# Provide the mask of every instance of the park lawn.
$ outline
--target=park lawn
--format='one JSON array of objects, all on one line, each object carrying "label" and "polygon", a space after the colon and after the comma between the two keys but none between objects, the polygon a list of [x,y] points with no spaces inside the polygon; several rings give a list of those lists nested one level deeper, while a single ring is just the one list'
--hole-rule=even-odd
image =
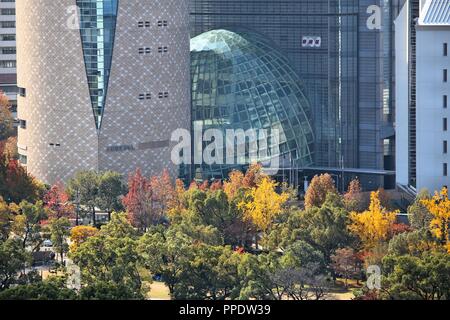
[{"label": "park lawn", "polygon": [[150,286],[151,290],[148,294],[148,298],[151,300],[171,300],[170,293],[170,292],[167,286],[163,283],[154,281]]}]

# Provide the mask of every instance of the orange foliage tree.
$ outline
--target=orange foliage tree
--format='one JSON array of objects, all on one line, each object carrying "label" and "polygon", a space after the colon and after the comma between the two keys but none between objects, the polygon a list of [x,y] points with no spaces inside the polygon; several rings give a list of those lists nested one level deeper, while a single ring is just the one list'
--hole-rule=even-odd
[{"label": "orange foliage tree", "polygon": [[314,207],[321,207],[325,201],[328,194],[331,193],[338,194],[334,181],[330,174],[322,174],[324,175],[316,176],[313,178],[305,196],[305,205],[306,209]]}]

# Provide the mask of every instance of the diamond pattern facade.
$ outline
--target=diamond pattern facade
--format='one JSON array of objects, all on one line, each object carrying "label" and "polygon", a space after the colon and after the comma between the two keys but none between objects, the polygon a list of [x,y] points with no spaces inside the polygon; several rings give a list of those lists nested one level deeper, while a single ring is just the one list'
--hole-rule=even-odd
[{"label": "diamond pattern facade", "polygon": [[187,0],[119,0],[112,63],[101,128],[98,132],[93,113],[79,29],[72,27],[73,12],[78,0],[18,0],[17,5],[18,69],[18,86],[27,93],[19,98],[18,118],[26,121],[26,128],[19,129],[19,153],[26,157],[29,172],[47,184],[60,180],[65,181],[81,170],[114,170],[126,175],[139,167],[147,174],[155,174],[167,167],[175,176],[177,168],[171,163],[170,155],[171,149],[170,137],[173,130],[180,128],[190,129],[189,27]]}]

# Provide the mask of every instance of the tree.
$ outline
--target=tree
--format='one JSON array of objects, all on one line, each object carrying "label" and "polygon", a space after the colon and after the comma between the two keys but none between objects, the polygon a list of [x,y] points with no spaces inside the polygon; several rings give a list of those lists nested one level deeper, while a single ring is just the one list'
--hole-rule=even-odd
[{"label": "tree", "polygon": [[9,203],[18,203],[23,200],[34,202],[41,198],[45,188],[31,176],[27,172],[15,159],[8,159],[0,153],[0,196]]},{"label": "tree", "polygon": [[[265,240],[265,245],[272,250],[279,250],[286,251],[292,245],[298,241],[303,241],[309,244],[316,250],[321,252],[325,260],[327,266],[331,265],[331,257],[337,249],[353,245],[354,239],[348,231],[348,225],[350,224],[349,215],[344,206],[341,199],[338,195],[330,193],[321,208],[314,207],[303,211],[295,210],[288,216],[286,221],[275,226],[272,231]],[[330,272],[334,272],[331,268]]]},{"label": "tree", "polygon": [[92,221],[94,226],[96,226],[96,208],[98,200],[99,186],[99,176],[96,172],[92,171],[83,171],[77,173],[74,178],[70,179],[68,185],[68,192],[70,196],[73,201],[77,201],[79,204],[88,208],[92,216]]},{"label": "tree", "polygon": [[251,200],[242,204],[245,212],[245,218],[251,221],[262,231],[266,232],[270,227],[276,217],[282,213],[283,206],[288,199],[288,195],[284,193],[280,194],[276,192],[277,183],[268,178],[263,178],[261,182],[256,187],[252,188],[249,194]]},{"label": "tree", "polygon": [[71,229],[70,239],[72,243],[70,249],[73,252],[77,250],[79,246],[85,242],[90,238],[97,235],[99,231],[97,228],[89,226],[77,226]]},{"label": "tree", "polygon": [[17,145],[18,139],[17,141],[17,136],[13,136],[11,137],[10,137],[6,140],[4,148],[4,154],[7,158],[12,159],[18,159],[18,149]]},{"label": "tree", "polygon": [[64,254],[68,252],[69,248],[67,243],[67,239],[70,234],[70,225],[71,227],[70,221],[66,218],[61,218],[57,219],[52,219],[50,222],[50,227],[51,239],[53,247],[56,253],[60,255],[61,263],[65,262],[64,261]]},{"label": "tree", "polygon": [[350,182],[347,193],[345,193],[344,198],[344,202],[346,206],[346,208],[350,211],[355,211],[360,212],[366,209],[367,207],[364,200],[364,196],[362,192],[362,187],[360,181],[357,179],[355,179]]},{"label": "tree", "polygon": [[326,198],[329,193],[336,194],[338,193],[336,188],[335,183],[330,174],[323,174],[323,175],[317,176],[313,178],[305,196],[305,205],[306,209],[314,207],[321,207],[324,202],[325,202]]},{"label": "tree", "polygon": [[38,251],[43,241],[42,233],[42,227],[41,223],[48,218],[47,211],[44,206],[42,201],[39,201],[33,204],[23,200],[19,205],[13,205],[12,210],[15,215],[12,228],[13,233],[18,237],[21,238],[22,246],[25,250],[29,246],[32,252]]},{"label": "tree", "polygon": [[134,227],[138,228],[141,232],[145,232],[150,226],[159,222],[161,218],[153,208],[153,191],[150,182],[142,174],[140,169],[137,169],[134,175],[130,175],[128,185],[129,193],[123,198],[123,203],[127,211],[129,219]]},{"label": "tree", "polygon": [[396,235],[389,241],[388,254],[393,255],[401,256],[402,255],[421,256],[423,252],[432,250],[436,248],[436,245],[433,238],[431,234],[428,230],[424,229],[420,229],[418,230],[414,230],[410,232],[407,232]]},{"label": "tree", "polygon": [[10,234],[12,217],[10,209],[7,203],[0,196],[0,241],[4,241],[8,239]]},{"label": "tree", "polygon": [[433,219],[433,215],[429,211],[423,203],[424,200],[429,200],[432,198],[430,194],[427,190],[422,190],[418,195],[415,201],[412,205],[408,207],[408,218],[411,225],[414,229],[428,229]]},{"label": "tree", "polygon": [[136,234],[134,229],[127,220],[126,214],[118,213],[114,213],[110,222],[101,228],[97,235],[90,237],[71,252],[70,256],[75,264],[80,268],[82,279],[82,287],[87,288],[92,287],[97,288],[106,284],[110,284],[122,288],[127,288],[128,297],[121,297],[131,299],[142,298],[142,282],[138,267],[141,258],[137,251],[137,243]]},{"label": "tree", "polygon": [[28,266],[30,265],[31,261],[31,255],[23,248],[22,243],[18,240],[13,239],[9,239],[5,241],[0,241],[0,292],[8,288],[12,285],[17,283],[18,278],[18,274]]},{"label": "tree", "polygon": [[298,300],[318,300],[326,297],[328,284],[325,277],[320,272],[316,264],[312,263],[307,263],[301,266],[293,265],[290,259],[284,260],[278,253],[273,252],[264,254],[256,256],[252,255],[244,255],[241,263],[239,267],[239,275],[242,280],[242,286],[240,299],[275,300],[283,300],[287,298]]},{"label": "tree", "polygon": [[51,301],[60,300],[73,300],[77,298],[76,292],[67,288],[64,277],[51,277],[46,280],[24,285],[20,285],[16,287],[0,292],[0,300],[47,300]]},{"label": "tree", "polygon": [[383,270],[386,275],[382,280],[382,294],[386,299],[417,300],[446,300],[450,299],[450,256],[446,252],[438,251],[426,251],[420,257],[415,256],[405,255],[400,256],[390,255],[386,256],[383,260]]},{"label": "tree", "polygon": [[343,248],[336,250],[336,254],[331,257],[333,262],[332,266],[336,274],[340,275],[344,278],[345,282],[345,287],[348,288],[348,280],[351,279],[358,278],[361,274],[361,269],[360,262],[353,248]]},{"label": "tree", "polygon": [[381,206],[379,198],[379,192],[373,192],[371,195],[371,202],[368,210],[362,213],[352,212],[350,216],[352,223],[349,227],[349,230],[354,234],[359,237],[366,249],[372,249],[379,243],[388,239],[391,235],[392,228],[396,220],[398,212],[396,211],[391,212]]},{"label": "tree", "polygon": [[10,110],[10,106],[11,106],[8,100],[8,99],[3,92],[0,92],[0,142],[4,141],[13,135],[14,129],[14,119]]},{"label": "tree", "polygon": [[69,201],[69,195],[65,191],[63,183],[57,183],[50,188],[50,189],[45,195],[43,199],[46,208],[49,209],[49,218],[58,219],[65,217],[66,218],[72,218],[74,215],[74,207]]},{"label": "tree", "polygon": [[161,176],[156,176],[151,178],[150,182],[153,193],[153,197],[154,201],[158,204],[158,208],[160,212],[158,216],[165,217],[168,215],[168,211],[176,196],[176,191],[174,187],[169,173],[167,169],[165,169]]},{"label": "tree", "polygon": [[442,245],[446,247],[446,249],[450,254],[450,200],[448,196],[448,188],[443,188],[440,193],[436,193],[432,199],[426,200],[428,199],[422,200],[422,204],[429,210],[433,217],[429,227],[434,236],[439,240]]},{"label": "tree", "polygon": [[122,179],[122,175],[118,173],[110,171],[108,171],[101,174],[100,177],[98,192],[98,205],[101,210],[105,210],[108,214],[109,220],[111,220],[111,215],[113,211],[118,212],[123,210],[123,206],[121,198],[126,192],[126,187],[123,183]]}]

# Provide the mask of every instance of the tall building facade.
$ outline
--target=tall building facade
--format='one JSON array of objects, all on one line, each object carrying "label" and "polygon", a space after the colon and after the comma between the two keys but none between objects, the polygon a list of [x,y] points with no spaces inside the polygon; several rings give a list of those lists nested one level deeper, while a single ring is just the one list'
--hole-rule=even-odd
[{"label": "tall building facade", "polygon": [[11,104],[13,113],[16,113],[17,103],[17,91],[16,58],[16,34],[15,11],[15,0],[4,0],[0,2],[0,89],[8,98]]},{"label": "tall building facade", "polygon": [[397,31],[397,90],[398,94],[397,109],[398,118],[397,123],[398,154],[397,167],[398,171],[397,182],[402,185],[412,187],[416,190],[427,189],[432,192],[450,184],[449,169],[450,160],[448,147],[450,139],[449,130],[448,96],[450,96],[450,81],[449,77],[450,63],[449,45],[450,41],[450,0],[426,0],[418,2],[408,2],[404,7],[396,23]]},{"label": "tall building facade", "polygon": [[80,170],[113,170],[126,175],[140,167],[145,174],[156,174],[167,168],[175,176],[178,170],[171,162],[171,133],[178,128],[190,128],[189,24],[188,1],[172,0],[155,1],[151,0],[16,0],[18,48],[17,49],[19,94],[18,98],[19,138],[18,145],[21,162],[31,174],[47,183],[68,179]]},{"label": "tall building facade", "polygon": [[394,21],[404,0],[300,0],[288,1],[266,0],[255,1],[191,0],[191,37],[214,29],[243,28],[259,33],[271,40],[288,59],[292,67],[303,82],[305,94],[311,104],[314,135],[313,169],[317,172],[334,172],[344,186],[353,176],[358,176],[367,188],[390,187],[394,185],[395,153],[394,108],[395,104],[394,75]]}]

